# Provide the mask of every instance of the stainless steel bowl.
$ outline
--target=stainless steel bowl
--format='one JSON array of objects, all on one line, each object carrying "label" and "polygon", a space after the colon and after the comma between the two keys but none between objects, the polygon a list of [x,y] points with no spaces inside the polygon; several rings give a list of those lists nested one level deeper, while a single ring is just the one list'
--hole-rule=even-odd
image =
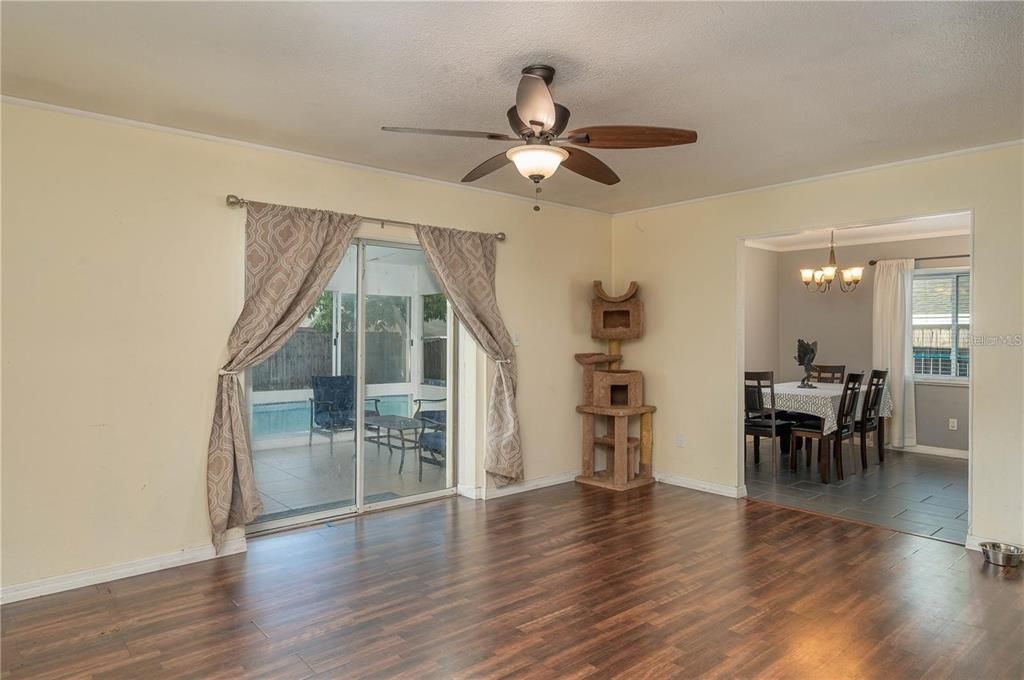
[{"label": "stainless steel bowl", "polygon": [[1013,567],[1018,567],[1021,563],[1024,552],[1023,548],[1009,544],[994,542],[981,542],[980,547],[987,561],[998,566]]}]

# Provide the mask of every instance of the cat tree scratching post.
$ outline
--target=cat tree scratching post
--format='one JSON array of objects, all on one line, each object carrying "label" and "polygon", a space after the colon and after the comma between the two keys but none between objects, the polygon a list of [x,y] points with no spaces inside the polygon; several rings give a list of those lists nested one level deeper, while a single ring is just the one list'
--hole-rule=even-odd
[{"label": "cat tree scratching post", "polygon": [[[595,281],[591,315],[592,338],[608,340],[608,353],[577,354],[574,359],[583,366],[583,401],[576,409],[582,416],[582,451],[581,474],[576,478],[578,482],[615,490],[628,490],[653,483],[652,469],[653,413],[656,407],[643,404],[643,377],[640,371],[621,369],[621,340],[640,338],[643,332],[643,304],[636,296],[639,285],[632,281],[626,293],[620,296],[607,295],[600,281]],[[598,446],[608,449],[604,470],[595,470],[595,453]],[[639,437],[628,436],[629,418],[640,417]],[[598,435],[595,430],[598,417],[608,422],[604,435]]]}]

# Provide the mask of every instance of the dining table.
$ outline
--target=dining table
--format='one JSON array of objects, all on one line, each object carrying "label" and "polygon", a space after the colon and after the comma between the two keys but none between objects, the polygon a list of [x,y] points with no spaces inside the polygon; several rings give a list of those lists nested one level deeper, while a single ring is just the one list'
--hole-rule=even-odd
[{"label": "dining table", "polygon": [[[837,418],[844,387],[843,383],[810,383],[815,387],[809,388],[799,387],[800,381],[774,383],[775,410],[800,413],[815,416],[823,420],[823,434],[829,434],[837,430]],[[893,403],[887,383],[883,390],[878,416],[883,417],[891,417],[893,412]],[[867,387],[866,381],[859,391],[854,413],[858,419],[862,411],[863,401]],[[765,403],[770,403],[770,392],[768,388],[763,388]]]}]

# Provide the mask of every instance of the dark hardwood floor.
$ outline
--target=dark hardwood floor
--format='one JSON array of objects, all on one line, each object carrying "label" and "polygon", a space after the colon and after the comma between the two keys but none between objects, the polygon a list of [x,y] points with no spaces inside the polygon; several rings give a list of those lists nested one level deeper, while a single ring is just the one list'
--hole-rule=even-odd
[{"label": "dark hardwood floor", "polygon": [[748,500],[734,500],[663,485],[621,494],[569,484],[485,502],[451,499],[249,541],[249,553],[2,606],[3,678],[378,678],[755,677],[818,678],[1021,678],[1024,674],[1024,583],[1017,571],[984,565],[980,555],[948,543]]}]

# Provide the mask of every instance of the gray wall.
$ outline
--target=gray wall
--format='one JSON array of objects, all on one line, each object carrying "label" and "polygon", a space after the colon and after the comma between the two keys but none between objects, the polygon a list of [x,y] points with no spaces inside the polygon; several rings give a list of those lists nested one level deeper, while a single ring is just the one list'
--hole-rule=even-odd
[{"label": "gray wall", "polygon": [[[803,374],[793,358],[798,337],[818,341],[818,364],[845,364],[848,371],[870,371],[872,352],[872,303],[874,268],[867,265],[868,260],[970,253],[970,236],[950,236],[937,238],[837,247],[837,256],[840,266],[865,265],[864,279],[855,291],[843,294],[837,290],[822,294],[809,292],[800,280],[799,268],[821,266],[827,259],[827,249],[824,244],[816,249],[773,253],[763,250],[760,258],[746,257],[748,263],[771,255],[776,259],[777,281],[759,286],[750,271],[744,284],[747,297],[745,309],[748,324],[745,330],[747,368],[754,371],[751,361],[765,362],[764,353],[774,348],[777,353],[774,368],[780,381],[799,380]],[[917,404],[918,444],[923,445],[966,450],[968,431],[968,389],[962,386],[918,385],[915,393]],[[773,343],[755,328],[750,327],[751,314],[746,308],[752,298],[762,305],[765,296],[774,290],[777,296],[777,341]],[[918,267],[964,266],[968,259],[924,261]],[[949,417],[959,419],[959,429],[954,432],[947,429]],[[757,261],[758,272],[770,271],[772,265]],[[771,324],[765,324],[765,330],[770,332]]]},{"label": "gray wall", "polygon": [[[916,421],[918,432],[918,444],[921,445],[968,451],[968,417],[969,389],[965,386],[954,386],[918,383],[915,387],[916,409]],[[947,428],[949,418],[956,418],[959,422],[957,431],[951,431]]]}]

